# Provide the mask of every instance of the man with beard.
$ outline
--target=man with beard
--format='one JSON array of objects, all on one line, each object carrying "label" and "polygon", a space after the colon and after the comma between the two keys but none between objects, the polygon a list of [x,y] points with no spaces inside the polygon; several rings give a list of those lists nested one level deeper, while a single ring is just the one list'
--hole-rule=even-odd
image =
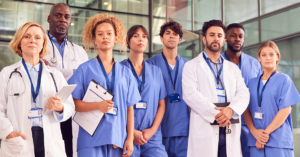
[{"label": "man with beard", "polygon": [[248,89],[245,84],[240,71],[236,65],[224,59],[220,53],[221,49],[225,42],[225,34],[226,26],[219,20],[212,20],[208,22],[205,22],[202,28],[203,35],[202,39],[205,45],[205,50],[195,58],[185,64],[183,71],[182,82],[183,94],[183,98],[187,104],[191,109],[190,128],[188,144],[188,157],[197,157],[200,155],[207,157],[242,157],[240,140],[241,124],[239,120],[241,115],[247,107],[250,97]]},{"label": "man with beard", "polygon": [[[63,3],[59,3],[52,6],[50,10],[50,13],[47,20],[49,24],[49,30],[45,32],[48,34],[48,48],[51,53],[43,57],[45,64],[55,68],[62,72],[62,73],[67,81],[70,78],[78,67],[81,64],[88,60],[88,56],[84,49],[80,46],[71,42],[67,38],[67,33],[69,28],[71,24],[71,10],[69,6]],[[65,145],[66,153],[68,157],[72,157],[73,152],[72,139],[72,134],[74,135],[73,140],[74,148],[74,156],[76,156],[77,139],[79,127],[76,123],[72,122],[72,117],[66,121],[61,123],[61,130],[63,138]],[[71,128],[73,124],[73,129]]]},{"label": "man with beard", "polygon": [[179,55],[177,51],[178,45],[182,40],[183,33],[182,30],[182,26],[177,22],[171,20],[162,25],[160,29],[160,38],[163,45],[163,51],[155,56],[147,60],[148,63],[158,66],[161,69],[166,87],[167,92],[167,96],[165,99],[165,112],[164,117],[161,123],[162,136],[162,142],[166,149],[167,153],[169,157],[186,157],[187,153],[187,149],[189,128],[189,124],[190,114],[188,106],[182,98],[182,72],[184,65],[187,61],[187,60]]},{"label": "man with beard", "polygon": [[[249,80],[256,77],[260,75],[261,71],[261,67],[259,62],[254,58],[246,54],[241,51],[242,48],[244,43],[244,28],[241,24],[235,23],[229,24],[226,30],[227,48],[227,49],[222,55],[225,59],[232,62],[238,66],[242,73],[242,75],[244,79],[245,84],[247,85]],[[249,149],[247,145],[247,137],[249,133],[249,130],[244,120],[243,114],[241,117],[242,126],[241,135],[241,141],[242,151],[243,157],[250,157],[250,154]]]}]

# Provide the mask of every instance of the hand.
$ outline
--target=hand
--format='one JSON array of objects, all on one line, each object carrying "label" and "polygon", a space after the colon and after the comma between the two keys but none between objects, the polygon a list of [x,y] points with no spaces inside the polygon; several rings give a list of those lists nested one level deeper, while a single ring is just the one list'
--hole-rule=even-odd
[{"label": "hand", "polygon": [[267,141],[268,143],[269,138],[269,134],[265,133],[265,131],[261,129],[256,129],[252,132],[251,132],[253,136],[254,136],[258,143],[259,142],[261,144],[265,145],[266,143]]},{"label": "hand", "polygon": [[221,123],[219,123],[219,127],[226,127],[231,125],[231,124],[230,120],[226,120],[225,122]]},{"label": "hand", "polygon": [[155,133],[155,131],[151,128],[143,130],[142,129],[143,136],[146,141],[148,141]]},{"label": "hand", "polygon": [[[129,139],[128,138],[125,142],[123,150],[123,157],[130,157],[133,151],[133,140]],[[127,149],[127,154],[126,152]]]},{"label": "hand", "polygon": [[220,110],[221,112],[215,116],[215,118],[217,122],[217,123],[222,124],[227,121],[229,120],[229,122],[232,117],[234,112],[233,111],[231,108],[227,107],[223,108],[225,107],[215,107],[216,110]]},{"label": "hand", "polygon": [[20,132],[12,132],[5,138],[8,139],[14,138],[20,136],[25,140],[27,139],[25,134],[24,134]]},{"label": "hand", "polygon": [[42,59],[45,64],[45,65],[50,66],[49,62],[47,60],[43,59]]},{"label": "hand", "polygon": [[106,100],[99,102],[98,109],[98,110],[104,113],[108,113],[113,107],[114,106],[114,102],[110,100]]},{"label": "hand", "polygon": [[257,141],[256,140],[256,144],[255,145],[257,149],[264,149],[264,145]]},{"label": "hand", "polygon": [[134,141],[135,145],[142,145],[148,142],[147,141],[147,140],[144,139],[143,134],[141,131],[135,130],[134,131],[134,138],[133,143]]},{"label": "hand", "polygon": [[64,107],[62,103],[61,104],[61,99],[57,96],[53,96],[55,97],[50,97],[48,100],[47,105],[47,109],[51,111],[56,111],[61,113],[62,112],[63,112]]}]

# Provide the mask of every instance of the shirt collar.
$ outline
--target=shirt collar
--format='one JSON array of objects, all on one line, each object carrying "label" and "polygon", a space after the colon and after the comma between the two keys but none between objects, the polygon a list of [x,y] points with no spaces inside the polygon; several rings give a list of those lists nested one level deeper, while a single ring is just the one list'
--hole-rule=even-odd
[{"label": "shirt collar", "polygon": [[39,71],[39,67],[40,63],[34,66],[31,65],[25,62],[26,65],[28,70],[31,71],[33,68],[37,73]]},{"label": "shirt collar", "polygon": [[[55,37],[51,35],[51,33],[47,30],[46,32],[48,36],[48,32],[49,32],[49,36],[50,40],[57,41]],[[68,40],[67,39],[67,35],[66,35],[63,40],[64,41]]]},{"label": "shirt collar", "polygon": [[210,62],[215,63],[222,64],[223,62],[223,57],[221,57],[221,54],[217,62],[215,62],[211,61],[209,57],[204,50],[203,52],[206,60],[207,58]]}]

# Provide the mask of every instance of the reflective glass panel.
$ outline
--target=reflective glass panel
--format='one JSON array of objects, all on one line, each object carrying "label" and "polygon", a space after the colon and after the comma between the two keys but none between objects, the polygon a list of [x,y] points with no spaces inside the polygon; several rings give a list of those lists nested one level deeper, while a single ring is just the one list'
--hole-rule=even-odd
[{"label": "reflective glass panel", "polygon": [[221,1],[219,0],[194,0],[194,19],[195,23],[194,28],[195,30],[199,30],[203,28],[202,27],[203,23],[210,20],[215,19],[221,20]]},{"label": "reflective glass panel", "polygon": [[13,64],[17,62],[22,58],[17,55],[8,47],[9,43],[7,42],[0,42],[0,71],[5,67]]},{"label": "reflective glass panel", "polygon": [[261,0],[261,15],[272,12],[273,11],[289,6],[300,2],[300,0]]},{"label": "reflective glass panel", "polygon": [[38,2],[51,3],[55,3],[53,4],[58,3],[66,3],[66,0],[23,0],[26,1]]},{"label": "reflective glass panel", "polygon": [[243,25],[245,30],[244,42],[244,46],[246,46],[258,43],[259,41],[259,34],[258,25],[258,21],[253,21],[255,22],[248,23]]}]

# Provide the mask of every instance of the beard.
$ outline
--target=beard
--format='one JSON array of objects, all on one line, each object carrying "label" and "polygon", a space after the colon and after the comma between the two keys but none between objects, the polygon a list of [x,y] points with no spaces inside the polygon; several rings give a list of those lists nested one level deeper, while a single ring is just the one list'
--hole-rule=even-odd
[{"label": "beard", "polygon": [[[221,49],[220,43],[215,42],[211,42],[213,43],[208,44],[207,48],[211,51],[214,52],[219,52]],[[214,47],[211,45],[215,43],[219,44],[218,45],[218,47]],[[208,43],[207,40],[206,43]]]},{"label": "beard", "polygon": [[231,44],[228,44],[228,49],[229,49],[233,52],[237,52],[235,53],[242,51],[240,50],[244,47],[243,46],[242,44],[241,46],[239,49],[235,49],[232,45],[237,44],[235,43]]},{"label": "beard", "polygon": [[57,33],[60,34],[66,34],[67,33],[67,29],[57,27],[56,30]]}]

